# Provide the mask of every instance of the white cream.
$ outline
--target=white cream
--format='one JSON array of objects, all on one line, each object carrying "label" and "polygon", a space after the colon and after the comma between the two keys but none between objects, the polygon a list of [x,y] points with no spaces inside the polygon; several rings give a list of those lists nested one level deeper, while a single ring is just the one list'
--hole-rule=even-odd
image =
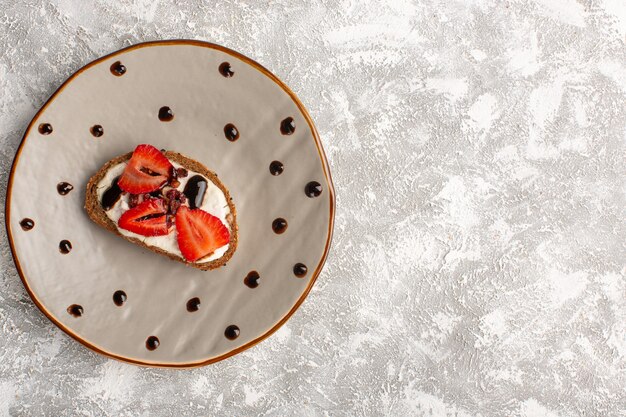
[{"label": "white cream", "polygon": [[[178,246],[177,239],[177,234],[174,227],[168,235],[160,236],[143,236],[118,227],[117,226],[118,221],[122,214],[130,208],[128,204],[129,194],[125,193],[120,198],[113,207],[106,212],[107,216],[115,223],[118,230],[122,235],[137,238],[147,245],[159,248],[182,258],[182,254]],[[207,182],[207,187],[203,201],[199,208],[219,218],[226,227],[229,227],[226,218],[230,213],[230,208],[226,200],[224,193],[210,179],[206,178]],[[122,162],[110,168],[109,170],[97,186],[97,192],[98,200],[102,202],[102,197],[104,193],[111,185],[114,179],[122,174],[128,162]],[[223,256],[229,248],[229,243],[215,250],[210,256],[197,260],[196,263],[205,263],[219,258]],[[202,175],[189,169],[187,177],[178,179],[180,183],[177,189],[182,192],[188,180],[195,175]],[[175,168],[183,167],[179,164],[172,162]]]}]

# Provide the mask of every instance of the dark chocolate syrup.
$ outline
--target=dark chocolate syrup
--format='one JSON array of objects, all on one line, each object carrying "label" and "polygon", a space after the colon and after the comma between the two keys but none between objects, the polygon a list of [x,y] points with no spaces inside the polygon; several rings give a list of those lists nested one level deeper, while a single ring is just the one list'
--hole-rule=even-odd
[{"label": "dark chocolate syrup", "polygon": [[172,111],[169,107],[165,106],[164,106],[159,109],[158,116],[159,120],[166,122],[173,120],[174,116],[173,112]]},{"label": "dark chocolate syrup", "polygon": [[71,304],[67,309],[68,314],[69,314],[75,317],[81,317],[84,311],[82,306],[75,304]]},{"label": "dark chocolate syrup", "polygon": [[234,75],[234,71],[232,70],[231,65],[227,62],[223,62],[219,67],[219,71],[224,77],[229,78],[233,76]]},{"label": "dark chocolate syrup", "polygon": [[62,182],[57,185],[57,190],[60,195],[66,195],[71,191],[72,191],[74,187],[70,184],[66,182]]},{"label": "dark chocolate syrup", "polygon": [[194,297],[187,301],[186,306],[188,312],[194,312],[198,311],[200,307],[199,307],[201,303],[199,298],[198,297]]},{"label": "dark chocolate syrup", "polygon": [[272,223],[272,227],[273,231],[277,234],[281,234],[285,232],[287,230],[288,224],[286,220],[282,218],[276,218]]},{"label": "dark chocolate syrup", "polygon": [[301,278],[305,276],[306,276],[308,270],[306,266],[305,265],[301,263],[298,263],[294,265],[293,270],[294,275],[297,275],[295,276]]},{"label": "dark chocolate syrup", "polygon": [[90,130],[91,134],[95,137],[99,137],[103,136],[104,132],[103,127],[100,125],[95,125],[90,128]]},{"label": "dark chocolate syrup", "polygon": [[125,302],[127,300],[127,296],[125,292],[121,290],[117,290],[113,295],[113,302],[118,306],[122,306]]},{"label": "dark chocolate syrup", "polygon": [[110,70],[113,75],[117,76],[121,76],[126,72],[126,68],[120,61],[116,61],[111,65]]},{"label": "dark chocolate syrup", "polygon": [[146,341],[146,348],[151,351],[157,349],[160,344],[160,343],[159,339],[155,336],[150,336]]},{"label": "dark chocolate syrup", "polygon": [[35,224],[33,220],[29,218],[25,218],[20,221],[20,226],[21,226],[23,230],[28,231],[32,229],[33,229]]},{"label": "dark chocolate syrup", "polygon": [[316,181],[310,181],[305,187],[305,194],[310,198],[318,197],[322,192],[322,187],[320,183]]},{"label": "dark chocolate syrup", "polygon": [[294,133],[296,128],[294,119],[292,117],[288,117],[281,121],[280,128],[280,130],[283,135],[290,135]]},{"label": "dark chocolate syrup", "polygon": [[43,123],[38,126],[38,130],[40,134],[44,135],[48,135],[52,133],[53,131],[52,125],[48,123]]},{"label": "dark chocolate syrup", "polygon": [[271,175],[276,176],[280,175],[283,171],[284,170],[284,166],[282,162],[278,161],[273,161],[272,163],[271,161],[269,168]]},{"label": "dark chocolate syrup", "polygon": [[250,271],[244,279],[244,284],[250,288],[254,288],[258,287],[259,283],[260,276],[258,272],[256,271]]},{"label": "dark chocolate syrup", "polygon": [[118,185],[118,181],[120,177],[116,177],[112,182],[111,186],[105,191],[103,195],[101,204],[104,210],[107,211],[111,209],[115,205],[119,199],[122,193],[121,189]]},{"label": "dark chocolate syrup", "polygon": [[207,180],[203,177],[199,175],[195,175],[190,178],[186,184],[183,192],[187,199],[189,203],[190,208],[193,209],[200,207],[202,204],[207,187]]},{"label": "dark chocolate syrup", "polygon": [[59,251],[63,254],[68,254],[72,249],[72,245],[70,241],[68,240],[62,240],[59,244]]},{"label": "dark chocolate syrup", "polygon": [[230,124],[225,125],[224,130],[225,137],[230,141],[232,142],[236,141],[239,137],[240,135],[238,130],[234,124],[228,123]]},{"label": "dark chocolate syrup", "polygon": [[225,330],[224,334],[226,338],[230,340],[234,340],[238,337],[240,333],[240,329],[235,325],[229,325]]}]

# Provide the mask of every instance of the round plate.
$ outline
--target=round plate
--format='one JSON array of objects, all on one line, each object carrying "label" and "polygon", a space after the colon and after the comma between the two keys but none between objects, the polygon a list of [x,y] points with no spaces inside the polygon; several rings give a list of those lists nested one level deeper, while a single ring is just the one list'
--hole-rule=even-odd
[{"label": "round plate", "polygon": [[[317,132],[302,103],[280,80],[254,61],[224,47],[197,41],[162,41],[135,45],[97,60],[80,69],[61,86],[32,120],[15,157],[9,182],[6,208],[7,230],[17,269],[29,294],[41,311],[65,332],[88,347],[107,356],[137,364],[168,367],[192,367],[216,362],[250,347],[270,335],[291,316],[309,292],[327,256],[333,228],[335,197],[328,167]],[[106,161],[134,149],[141,142],[182,153],[216,172],[233,197],[239,228],[239,245],[228,265],[208,272],[194,269],[131,244],[90,221],[84,209],[85,183]],[[241,133],[237,141],[226,140],[224,126],[232,122]],[[304,189],[312,180],[321,184],[322,193],[316,197],[307,196]],[[286,219],[289,225],[283,234],[274,233],[272,223],[277,217]],[[175,118],[165,123],[158,118],[159,109],[165,105],[171,108]],[[291,116],[296,128],[292,134],[281,133],[281,122]],[[254,289],[243,281],[252,270],[260,275]],[[128,298],[122,306],[114,304],[113,293],[123,290]],[[190,313],[186,307],[188,299],[200,298],[200,309]],[[300,263],[308,267],[305,277],[296,277],[293,265]],[[280,161],[284,168],[280,175],[271,175],[270,163]],[[153,336],[159,339],[159,348],[148,350],[146,341]],[[65,196],[57,188],[64,181],[74,186]],[[61,241],[70,241],[72,250],[63,254]],[[102,136],[91,133],[94,125],[102,126]],[[76,309],[67,309],[74,304],[82,307],[82,315],[76,317]]]}]

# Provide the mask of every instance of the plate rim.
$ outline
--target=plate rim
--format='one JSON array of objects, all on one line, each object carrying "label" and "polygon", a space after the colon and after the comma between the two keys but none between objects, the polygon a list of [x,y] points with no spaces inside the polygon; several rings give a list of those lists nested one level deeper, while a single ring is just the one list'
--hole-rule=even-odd
[{"label": "plate rim", "polygon": [[[12,257],[19,276],[30,298],[42,313],[53,323],[65,333],[90,350],[109,358],[123,362],[146,367],[163,368],[191,369],[212,364],[228,358],[246,350],[266,339],[282,327],[297,310],[308,296],[326,261],[331,244],[333,235],[336,200],[334,187],[328,163],[319,135],[311,117],[303,104],[296,95],[286,84],[270,71],[254,60],[238,52],[218,44],[205,41],[189,39],[168,39],[142,42],[125,47],[95,59],[80,68],[70,75],[51,95],[31,119],[23,135],[13,160],[8,179],[5,203],[5,225]],[[292,307],[275,325],[258,337],[221,355],[204,360],[194,362],[176,363],[140,360],[109,352],[92,344],[58,321],[43,305],[32,290],[22,269],[16,253],[11,226],[11,215],[10,210],[13,181],[16,167],[27,138],[35,122],[46,109],[71,81],[84,71],[111,58],[129,51],[144,48],[158,46],[179,46],[184,45],[202,47],[217,50],[225,53],[243,61],[272,80],[285,92],[291,97],[310,127],[321,162],[330,197],[330,213],[327,238],[324,251],[319,263],[312,275],[306,288]]]}]

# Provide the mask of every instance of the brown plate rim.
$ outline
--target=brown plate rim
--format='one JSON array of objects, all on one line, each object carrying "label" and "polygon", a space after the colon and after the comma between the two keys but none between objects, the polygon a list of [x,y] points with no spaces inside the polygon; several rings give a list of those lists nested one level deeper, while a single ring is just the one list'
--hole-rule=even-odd
[{"label": "brown plate rim", "polygon": [[[91,350],[107,357],[124,362],[148,367],[171,368],[194,368],[204,366],[221,361],[252,347],[267,338],[279,329],[295,312],[305,300],[318,277],[327,258],[333,234],[336,198],[333,184],[327,160],[318,133],[312,120],[305,107],[292,90],[276,76],[260,64],[240,53],[220,45],[204,41],[185,39],[174,39],[143,42],[129,46],[106,55],[94,60],[82,67],[65,80],[37,112],[30,122],[22,138],[11,167],[7,188],[5,204],[5,224],[11,252],[17,271],[24,286],[30,297],[42,313],[64,332]],[[174,45],[189,45],[218,50],[241,60],[250,65],[272,80],[288,94],[296,104],[310,128],[314,138],[328,186],[328,191],[330,195],[330,213],[328,235],[323,255],[309,282],[308,286],[288,313],[271,328],[259,337],[222,355],[202,361],[185,363],[152,362],[134,359],[112,353],[96,347],[62,324],[44,307],[32,290],[17,258],[10,223],[10,206],[14,173],[25,142],[35,122],[48,106],[72,80],[84,71],[104,61],[128,51],[148,47]]]}]

